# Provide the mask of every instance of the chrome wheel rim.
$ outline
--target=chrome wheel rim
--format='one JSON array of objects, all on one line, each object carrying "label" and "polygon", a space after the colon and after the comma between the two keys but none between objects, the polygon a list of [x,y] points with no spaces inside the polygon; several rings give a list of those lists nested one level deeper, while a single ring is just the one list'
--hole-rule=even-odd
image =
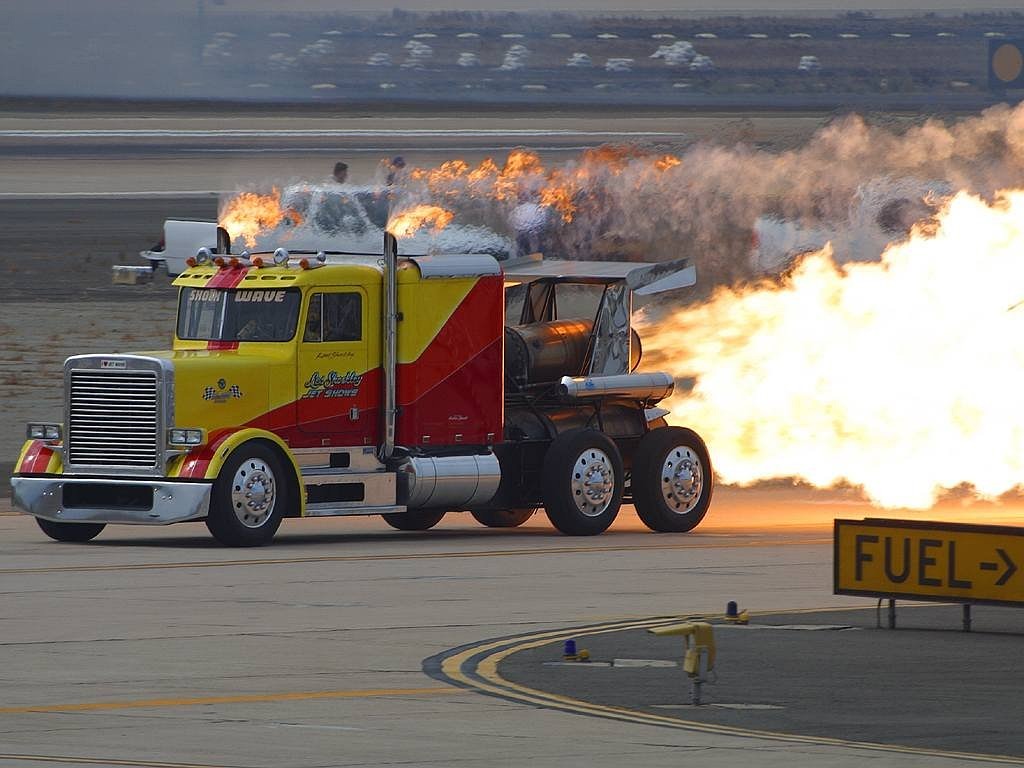
[{"label": "chrome wheel rim", "polygon": [[233,478],[231,495],[233,512],[240,523],[247,528],[260,528],[272,514],[276,502],[277,490],[276,481],[272,470],[264,460],[257,458],[250,458],[241,463]]},{"label": "chrome wheel rim", "polygon": [[694,449],[685,445],[680,445],[669,451],[663,464],[661,475],[661,488],[663,499],[670,510],[679,515],[687,515],[695,509],[701,496],[704,480],[703,468],[699,457]]},{"label": "chrome wheel rim", "polygon": [[575,505],[584,516],[597,517],[604,513],[610,505],[613,497],[615,484],[614,469],[608,455],[600,449],[591,448],[582,452],[574,463],[572,471],[571,488]]}]

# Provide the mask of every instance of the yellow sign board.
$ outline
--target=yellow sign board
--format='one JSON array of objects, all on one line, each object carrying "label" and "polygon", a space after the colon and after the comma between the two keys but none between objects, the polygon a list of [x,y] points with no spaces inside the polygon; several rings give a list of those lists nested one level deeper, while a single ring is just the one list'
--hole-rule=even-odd
[{"label": "yellow sign board", "polygon": [[938,600],[968,603],[1024,604],[1024,528],[899,520],[868,519],[864,520],[834,520],[834,594]]}]

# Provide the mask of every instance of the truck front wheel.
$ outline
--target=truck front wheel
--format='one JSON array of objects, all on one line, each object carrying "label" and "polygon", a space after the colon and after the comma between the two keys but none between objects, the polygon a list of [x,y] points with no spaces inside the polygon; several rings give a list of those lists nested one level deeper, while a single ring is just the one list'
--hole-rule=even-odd
[{"label": "truck front wheel", "polygon": [[679,427],[662,427],[649,432],[641,441],[634,456],[631,485],[634,504],[638,515],[647,527],[658,532],[686,532],[696,527],[708,512],[713,489],[713,473],[708,451],[702,439],[692,430]]},{"label": "truck front wheel", "polygon": [[603,433],[591,429],[570,430],[557,436],[549,448],[544,460],[542,483],[545,511],[552,524],[562,533],[579,536],[600,534],[610,526],[619,512],[624,484],[623,462],[615,443]]},{"label": "truck front wheel", "polygon": [[270,542],[282,522],[289,495],[289,479],[276,452],[264,443],[251,441],[241,445],[229,457],[223,466],[213,486],[210,511],[206,523],[211,533],[222,545],[236,547],[260,546]]},{"label": "truck front wheel", "polygon": [[51,521],[40,518],[35,518],[39,528],[48,536],[56,541],[67,542],[85,542],[94,538],[105,528],[105,524],[99,523],[80,523],[58,522]]}]

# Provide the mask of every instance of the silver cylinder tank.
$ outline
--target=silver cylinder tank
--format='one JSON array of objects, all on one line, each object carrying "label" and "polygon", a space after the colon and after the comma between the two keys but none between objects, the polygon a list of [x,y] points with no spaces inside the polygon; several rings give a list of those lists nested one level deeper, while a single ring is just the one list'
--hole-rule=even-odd
[{"label": "silver cylinder tank", "polygon": [[478,455],[431,457],[410,457],[405,459],[399,467],[398,475],[400,502],[410,508],[434,508],[443,507],[463,509],[488,503],[497,491],[501,475],[498,459],[493,453]]},{"label": "silver cylinder tank", "polygon": [[519,386],[556,381],[559,376],[569,373],[579,373],[583,367],[590,343],[593,326],[592,321],[576,319],[564,319],[553,321],[506,327],[505,332],[505,352],[506,372]]}]

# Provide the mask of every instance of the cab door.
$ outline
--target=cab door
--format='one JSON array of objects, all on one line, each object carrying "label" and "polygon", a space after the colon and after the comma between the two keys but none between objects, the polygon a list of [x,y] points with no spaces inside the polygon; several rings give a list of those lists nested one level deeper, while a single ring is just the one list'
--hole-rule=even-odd
[{"label": "cab door", "polygon": [[367,297],[364,288],[356,286],[322,287],[306,296],[297,368],[297,420],[299,430],[312,436],[320,436],[315,445],[349,446],[374,444],[378,427],[374,404],[378,399],[377,387],[368,375]]}]

